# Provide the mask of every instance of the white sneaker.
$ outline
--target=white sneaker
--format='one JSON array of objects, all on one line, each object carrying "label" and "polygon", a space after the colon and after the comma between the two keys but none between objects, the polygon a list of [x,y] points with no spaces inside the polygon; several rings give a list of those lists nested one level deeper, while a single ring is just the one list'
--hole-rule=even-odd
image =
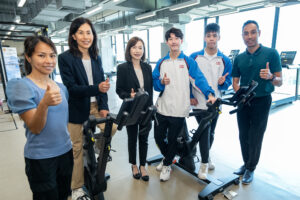
[{"label": "white sneaker", "polygon": [[84,192],[82,188],[77,188],[79,189],[72,190],[72,200],[80,200],[78,199],[83,200],[90,200],[89,196]]},{"label": "white sneaker", "polygon": [[198,173],[198,177],[201,179],[206,180],[207,179],[208,167],[208,163],[201,163],[201,165]]},{"label": "white sneaker", "polygon": [[212,162],[210,157],[209,156],[208,163],[208,169],[210,170],[214,170],[215,168],[215,166],[213,162]]},{"label": "white sneaker", "polygon": [[162,170],[160,174],[160,181],[166,181],[170,179],[170,174],[172,170],[171,169],[171,165],[167,166],[163,166],[162,169]]},{"label": "white sneaker", "polygon": [[163,160],[165,159],[162,159],[162,160],[156,168],[157,171],[162,171],[163,165]]}]

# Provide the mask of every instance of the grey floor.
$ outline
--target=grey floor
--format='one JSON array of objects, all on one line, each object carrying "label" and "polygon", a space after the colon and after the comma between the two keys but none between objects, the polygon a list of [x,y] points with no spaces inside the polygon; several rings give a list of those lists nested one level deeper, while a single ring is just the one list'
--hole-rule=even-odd
[{"label": "grey floor", "polygon": [[[241,184],[231,186],[227,189],[239,193],[234,199],[239,200],[293,200],[300,199],[300,163],[299,159],[300,147],[299,115],[300,107],[300,100],[274,110],[270,114],[268,127],[265,134],[261,157],[259,164],[255,173],[254,181],[250,185],[246,186]],[[161,200],[166,199],[183,200],[193,200],[197,199],[198,193],[205,187],[204,183],[175,166],[172,167],[173,170],[169,181],[163,183],[159,181],[159,174],[155,169],[156,164],[148,167],[150,178],[150,182],[144,182],[140,180],[136,180],[132,178],[131,169],[128,163],[127,142],[127,136],[125,128],[114,136],[112,142],[112,148],[117,151],[111,153],[113,160],[107,164],[107,172],[111,173],[111,178],[108,182],[108,188],[104,195],[107,200],[138,200],[142,199],[149,200]],[[0,199],[11,200],[19,199],[24,200],[32,199],[31,193],[24,170],[24,166],[23,149],[25,142],[23,123],[19,119],[18,115],[14,115],[14,118],[17,122],[18,129],[15,129],[11,116],[3,113],[0,108]],[[236,116],[227,114],[231,108],[227,106],[223,106],[223,112],[220,116],[216,131],[215,141],[211,152],[211,156],[216,165],[216,169],[210,173],[216,177],[223,177],[231,173],[242,164],[242,160],[239,145]],[[114,79],[112,82],[112,88],[109,93],[109,103],[112,112],[117,112],[121,102],[114,93]],[[148,157],[156,156],[159,152],[155,144],[152,130],[149,139],[149,146]],[[196,123],[194,119],[188,118],[188,124],[189,128],[196,128]],[[214,197],[217,200],[225,199],[221,193]],[[3,91],[0,91],[0,98],[3,97]]]}]

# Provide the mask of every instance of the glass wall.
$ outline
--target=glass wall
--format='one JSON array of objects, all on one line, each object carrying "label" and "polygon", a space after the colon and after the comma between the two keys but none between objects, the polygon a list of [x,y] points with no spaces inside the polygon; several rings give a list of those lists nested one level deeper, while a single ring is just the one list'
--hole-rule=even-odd
[{"label": "glass wall", "polygon": [[202,50],[203,49],[204,37],[204,20],[196,20],[198,21],[193,21],[185,25],[185,33],[184,40],[186,49],[185,54],[189,56],[191,53]]},{"label": "glass wall", "polygon": [[[300,19],[300,4],[297,5],[282,7],[280,9],[278,28],[277,37],[276,48],[279,53],[283,51],[297,51],[296,58],[295,56],[294,64],[300,64],[300,37],[299,39],[300,31],[300,26],[296,23],[295,19]],[[294,94],[296,87],[296,69],[289,69],[283,68],[283,84],[280,88],[276,88],[276,91],[285,94]]]},{"label": "glass wall", "polygon": [[261,35],[258,41],[265,46],[270,47],[272,43],[273,27],[274,23],[275,7],[269,7],[265,8],[254,10],[238,13],[222,16],[221,15],[219,19],[220,31],[221,38],[219,44],[219,49],[225,53],[225,55],[229,55],[230,51],[233,49],[239,49],[242,53],[246,48],[242,39],[242,29],[243,23],[249,20],[254,20],[258,22],[261,31]]},{"label": "glass wall", "polygon": [[295,20],[300,18],[300,4],[296,5],[283,7],[280,8],[279,22],[278,27],[277,37],[276,48],[280,54],[281,51],[297,51],[296,57],[294,63],[296,64],[300,64],[300,27],[298,23]]},{"label": "glass wall", "polygon": [[149,37],[150,45],[149,43],[150,57],[150,62],[157,62],[161,57],[161,43],[165,42],[164,41],[163,30],[162,26],[158,26],[149,29]]},{"label": "glass wall", "polygon": [[125,61],[125,57],[124,53],[125,55],[124,45],[123,34],[117,34],[116,37],[116,56],[117,62],[123,62]]}]

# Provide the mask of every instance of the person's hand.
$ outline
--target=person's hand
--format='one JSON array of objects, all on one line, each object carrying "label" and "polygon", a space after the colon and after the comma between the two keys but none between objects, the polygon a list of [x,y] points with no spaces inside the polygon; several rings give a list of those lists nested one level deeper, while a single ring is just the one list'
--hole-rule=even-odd
[{"label": "person's hand", "polygon": [[208,98],[207,102],[209,102],[213,104],[215,103],[216,99],[211,93],[209,96],[208,94]]},{"label": "person's hand", "polygon": [[136,93],[136,91],[135,93],[133,87],[131,90],[130,97],[133,98],[135,97]]},{"label": "person's hand", "polygon": [[105,93],[109,90],[110,86],[109,79],[108,77],[105,81],[101,82],[98,86],[100,92]]},{"label": "person's hand", "polygon": [[161,80],[161,84],[166,85],[168,85],[170,83],[170,79],[168,78],[166,73],[165,72],[163,79]]},{"label": "person's hand", "polygon": [[228,72],[223,76],[222,76],[218,79],[218,83],[219,85],[223,85],[226,79],[226,77],[227,77],[229,73]]},{"label": "person's hand", "polygon": [[269,66],[269,62],[266,63],[266,68],[265,69],[261,69],[260,72],[260,78],[267,80],[268,80],[272,79],[273,75],[270,71]]},{"label": "person's hand", "polygon": [[109,112],[108,110],[101,110],[100,109],[99,114],[101,118],[105,118]]},{"label": "person's hand", "polygon": [[192,106],[196,106],[198,103],[198,102],[196,98],[192,98],[190,99],[190,103]]},{"label": "person's hand", "polygon": [[47,86],[47,88],[44,95],[43,100],[42,98],[41,102],[48,106],[55,106],[61,103],[62,102],[62,98],[60,92],[60,88],[58,86],[54,85],[52,85],[48,83]]}]

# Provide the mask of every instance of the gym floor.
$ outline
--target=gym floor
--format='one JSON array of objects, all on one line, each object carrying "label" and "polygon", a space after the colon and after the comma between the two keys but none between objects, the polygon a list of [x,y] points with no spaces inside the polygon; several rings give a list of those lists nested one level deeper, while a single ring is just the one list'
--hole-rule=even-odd
[{"label": "gym floor", "polygon": [[[300,199],[300,175],[299,171],[300,167],[299,155],[300,149],[299,121],[300,101],[294,103],[282,106],[271,111],[267,130],[265,134],[260,161],[256,169],[253,182],[249,185],[240,184],[231,186],[227,189],[237,193],[236,200],[281,200],[285,199],[292,200]],[[147,167],[150,177],[149,182],[133,179],[130,165],[128,161],[126,128],[116,133],[112,140],[112,148],[117,152],[110,152],[113,159],[107,166],[107,172],[111,174],[111,178],[108,182],[108,188],[104,195],[107,200],[162,200],[166,199],[183,200],[193,200],[198,199],[198,193],[205,187],[205,183],[192,176],[175,166],[172,167],[171,179],[166,182],[159,182],[159,174],[155,169],[156,164]],[[25,167],[24,163],[23,150],[26,139],[24,132],[23,123],[16,114],[14,117],[17,123],[18,129],[15,128],[11,115],[3,113],[0,108],[0,183],[1,199],[12,200],[19,199],[24,200],[28,200],[32,199],[32,194],[30,190],[24,170]],[[216,130],[215,141],[211,150],[211,157],[216,166],[216,170],[208,172],[217,178],[230,174],[242,164],[242,161],[238,137],[236,116],[227,114],[232,108],[227,106],[223,106],[223,110],[218,122]],[[109,92],[109,103],[111,112],[116,113],[122,102],[115,93],[115,78],[113,78],[111,84],[111,88]],[[149,143],[148,158],[157,155],[159,151],[155,144],[152,129],[149,139]],[[188,118],[188,123],[189,129],[197,127],[196,121],[192,118]],[[217,200],[227,199],[220,193],[213,198]],[[2,84],[0,90],[0,98],[3,98]]]}]

